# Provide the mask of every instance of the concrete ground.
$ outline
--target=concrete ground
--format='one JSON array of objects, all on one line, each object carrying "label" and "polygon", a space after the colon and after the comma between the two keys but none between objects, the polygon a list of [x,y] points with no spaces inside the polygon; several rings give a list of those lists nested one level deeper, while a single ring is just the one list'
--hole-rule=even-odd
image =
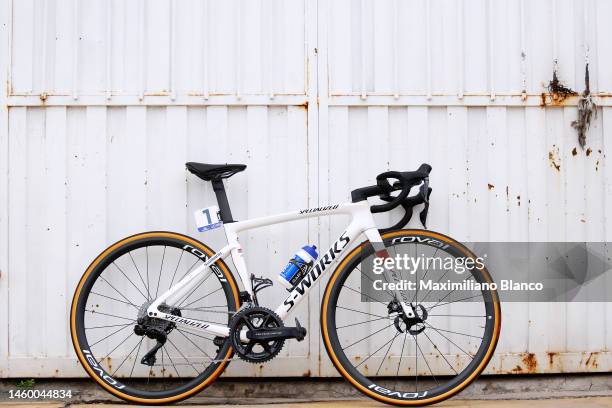
[{"label": "concrete ground", "polygon": [[[471,408],[489,408],[498,407],[507,408],[522,407],[537,408],[612,407],[612,373],[582,375],[483,376],[453,399],[433,406],[440,407]],[[220,380],[199,394],[172,407],[182,406],[215,408],[239,405],[244,408],[266,407],[271,408],[324,408],[341,407],[360,408],[373,407],[382,408],[388,406],[366,398],[341,379],[287,379],[283,380],[269,378],[265,379]],[[92,381],[80,379],[37,379],[31,389],[40,390],[70,390],[73,398],[63,401],[21,401],[9,398],[11,390],[18,389],[19,379],[0,379],[0,408],[10,407],[21,408],[74,408],[79,407],[112,408],[128,406],[95,385]]]},{"label": "concrete ground", "polygon": [[[491,401],[479,400],[454,400],[435,405],[437,407],[470,408],[515,408],[529,406],[529,408],[612,408],[612,397],[587,397],[585,398],[572,398],[537,400],[495,400]],[[387,406],[373,401],[351,401],[337,401],[269,404],[258,404],[240,405],[241,408],[335,408],[379,408]],[[80,404],[68,405],[61,403],[28,403],[0,402],[0,407],[31,408],[62,408],[66,407],[75,408],[122,408],[129,405],[117,404]],[[189,405],[193,407],[218,408],[232,406],[232,404],[225,404],[221,405]]]}]

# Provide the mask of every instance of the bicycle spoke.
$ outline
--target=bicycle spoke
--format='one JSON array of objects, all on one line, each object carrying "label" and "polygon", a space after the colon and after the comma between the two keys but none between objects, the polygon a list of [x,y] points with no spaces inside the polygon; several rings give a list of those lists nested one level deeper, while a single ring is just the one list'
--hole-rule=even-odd
[{"label": "bicycle spoke", "polygon": [[130,378],[132,378],[132,377],[136,363],[136,362],[138,359],[139,352],[142,344],[144,340],[144,337],[142,337],[139,343],[138,350],[137,350],[135,358],[133,364],[130,374]]},{"label": "bicycle spoke", "polygon": [[473,296],[472,296],[445,303],[437,304],[429,308],[426,308],[427,311],[429,311],[436,307],[444,306],[446,305],[455,303],[476,298],[482,296],[482,294],[478,294]]},{"label": "bicycle spoke", "polygon": [[[433,307],[434,307],[439,303],[443,301],[445,299],[451,294],[456,291],[456,289],[452,289],[454,290],[449,291],[449,293],[439,300]],[[470,276],[464,279],[461,283],[464,282],[468,281],[468,280],[473,278],[473,275],[470,275]]]},{"label": "bicycle spoke", "polygon": [[111,375],[111,377],[115,377],[114,376],[125,362],[131,355],[134,351],[141,343],[143,339],[141,337],[141,339],[132,349],[128,354],[122,361],[119,366],[115,369]]},{"label": "bicycle spoke", "polygon": [[108,299],[113,300],[117,302],[135,307],[138,311],[140,308],[132,303],[123,301],[120,300],[109,296],[103,295],[99,293],[92,291],[90,293],[95,295],[103,297]]},{"label": "bicycle spoke", "polygon": [[376,299],[366,294],[352,288],[346,285],[344,285],[342,286],[356,293],[366,297],[376,302],[381,304],[386,307],[387,307],[387,305],[379,300]]},{"label": "bicycle spoke", "polygon": [[189,361],[175,344],[168,338],[168,342],[176,349],[181,356],[196,372],[196,376],[200,374],[200,373]]},{"label": "bicycle spoke", "polygon": [[126,328],[131,326],[131,324],[128,324],[123,327],[117,330],[101,339],[97,341],[90,345],[90,348],[93,347],[103,341],[107,339],[115,334],[120,332],[124,330]]},{"label": "bicycle spoke", "polygon": [[[365,274],[362,272],[360,267],[356,267],[356,269],[360,272],[361,276],[365,277],[373,283],[375,283],[375,281],[366,274]],[[391,296],[389,297],[393,297],[394,295],[393,293],[387,290],[383,290]],[[384,274],[382,275],[386,282],[389,283],[387,280],[385,275]]]},{"label": "bicycle spoke", "polygon": [[207,353],[203,350],[194,342],[183,333],[182,330],[178,329],[177,329],[179,333],[195,346],[198,350],[205,354],[209,359],[213,360],[213,358]]},{"label": "bicycle spoke", "polygon": [[404,336],[401,353],[400,352],[400,357],[396,374],[396,376],[399,376],[399,374],[401,363],[403,357],[403,353],[405,345],[408,332],[406,331]]},{"label": "bicycle spoke", "polygon": [[150,288],[149,272],[149,262],[148,251],[148,247],[149,246],[145,247],[146,257],[146,270],[147,282],[147,286],[146,284],[147,290]]},{"label": "bicycle spoke", "polygon": [[372,316],[384,318],[389,317],[387,316],[383,316],[366,312],[361,311],[345,307],[341,306],[336,306],[336,309],[342,309],[352,311],[354,312]]},{"label": "bicycle spoke", "polygon": [[[415,279],[415,292],[413,300],[414,302],[414,299],[418,299],[418,269],[417,271],[415,267],[414,275]],[[418,258],[418,245],[419,244],[415,243],[415,259]],[[418,392],[418,387],[417,390]]]},{"label": "bicycle spoke", "polygon": [[434,348],[438,353],[445,361],[451,369],[457,376],[458,374],[458,373],[446,358],[440,351],[437,346],[430,338],[424,330],[423,332],[422,332],[433,346]]},{"label": "bicycle spoke", "polygon": [[166,246],[164,246],[164,250],[163,251],[161,264],[159,273],[157,285],[155,298],[159,297],[158,296],[159,286],[160,284],[163,267],[164,260],[165,258]]},{"label": "bicycle spoke", "polygon": [[398,332],[392,339],[386,351],[376,372],[376,375],[377,377],[382,367],[388,354],[390,349],[392,346],[395,340],[400,334],[400,332]]},{"label": "bicycle spoke", "polygon": [[[164,379],[165,375],[165,371],[164,353],[164,347],[162,347],[161,350],[161,355],[162,367],[161,371],[162,375],[162,379]],[[165,382],[163,382],[164,384],[165,386]],[[178,371],[177,374],[178,376]]]},{"label": "bicycle spoke", "polygon": [[385,319],[385,320],[390,319],[387,317],[380,317],[382,318],[373,319],[360,322],[352,324],[344,325],[345,326],[336,327],[336,329],[340,329],[344,328],[351,327],[363,324],[370,322],[379,321]]},{"label": "bicycle spoke", "polygon": [[[438,283],[450,272],[450,268],[449,270],[446,270],[442,276],[435,282]],[[433,286],[432,289],[429,290],[423,298],[420,303],[422,303],[421,304],[425,302],[425,300],[433,290]]]},{"label": "bicycle spoke", "polygon": [[[415,352],[415,390],[418,394],[418,352]],[[418,339],[416,335],[413,335],[414,340],[416,344],[417,349],[418,347]]]},{"label": "bicycle spoke", "polygon": [[[415,300],[418,304],[418,287],[417,285],[417,290],[412,300],[412,302],[415,302]],[[425,273],[421,279],[423,282],[428,273],[430,269],[428,268]],[[440,248],[436,248],[434,253],[432,256],[433,259],[435,259],[435,257],[439,249]],[[423,303],[424,299],[420,302]]]},{"label": "bicycle spoke", "polygon": [[93,314],[97,314],[102,315],[119,318],[119,319],[128,320],[132,322],[136,322],[136,320],[135,319],[131,319],[120,316],[115,315],[96,311],[87,309],[85,309],[86,312],[90,312]]},{"label": "bicycle spoke", "polygon": [[420,351],[423,358],[431,374],[431,375],[438,386],[439,386],[439,384],[435,376],[432,371],[428,362],[418,343],[416,343],[418,351]]},{"label": "bicycle spoke", "polygon": [[112,262],[112,265],[116,267],[120,272],[137,290],[143,297],[147,302],[149,299],[147,297],[133,282],[123,271],[115,262]]},{"label": "bicycle spoke", "polygon": [[171,288],[175,278],[182,259],[183,255],[185,252],[185,250],[182,250],[174,272],[169,286],[168,287],[169,290]]},{"label": "bicycle spoke", "polygon": [[96,363],[100,364],[100,362],[106,359],[119,347],[133,335],[135,334],[133,333],[131,333],[110,352],[104,357]]},{"label": "bicycle spoke", "polygon": [[[382,345],[382,346],[372,353],[370,354],[356,366],[354,367],[357,368],[363,364],[368,360],[376,353],[386,346],[388,344],[392,342],[397,336],[397,335],[390,340],[389,340]],[[378,373],[377,371],[377,373],[376,376]]]},{"label": "bicycle spoke", "polygon": [[117,327],[122,326],[127,326],[133,324],[131,323],[127,323],[125,324],[106,325],[102,326],[96,326],[84,328],[84,330],[98,329],[103,328]]},{"label": "bicycle spoke", "polygon": [[121,292],[117,289],[101,275],[98,277],[104,282],[107,284],[114,290],[129,303],[131,304],[130,300]]},{"label": "bicycle spoke", "polygon": [[143,278],[132,256],[131,252],[128,252],[128,253],[140,279],[146,289],[148,298],[148,300],[151,300],[151,296],[148,285],[146,284],[145,283]]},{"label": "bicycle spoke", "polygon": [[[181,311],[192,311],[209,313],[226,314],[231,314],[235,313],[228,310],[228,311],[205,310],[203,310],[208,308],[204,307],[198,308],[194,308],[180,307]],[[218,307],[228,307],[226,306],[212,306],[209,308]]]},{"label": "bicycle spoke", "polygon": [[357,341],[342,349],[345,350],[351,347],[356,344],[357,344],[366,339],[371,337],[384,330],[394,325],[394,323],[391,324],[380,329],[373,333]]},{"label": "bicycle spoke", "polygon": [[180,332],[190,334],[192,335],[201,338],[211,341],[215,341],[213,340],[215,339],[208,337],[188,331],[184,329],[181,329],[183,330],[177,328],[177,330],[182,331]]},{"label": "bicycle spoke", "polygon": [[199,257],[183,275],[178,281],[178,282],[182,281],[185,276],[186,276],[191,272],[193,268],[197,263],[201,261],[203,262]]},{"label": "bicycle spoke", "polygon": [[[214,291],[209,293],[190,303],[184,306],[187,307],[188,307],[209,296],[213,294],[222,290],[223,288],[224,287],[220,287]],[[181,303],[182,304],[189,296]],[[180,305],[179,306],[180,308]]]},{"label": "bicycle spoke", "polygon": [[[178,306],[179,307],[187,301],[197,290],[199,288],[206,282],[211,275],[213,275],[212,271],[209,271],[208,274],[201,283],[194,288],[181,302]],[[202,299],[203,298],[200,298],[195,301],[188,304],[185,306],[187,307],[193,304]]]},{"label": "bicycle spoke", "polygon": [[477,338],[481,340],[483,339],[480,337],[475,336],[457,332],[441,329],[436,328],[425,322],[425,324],[437,332],[443,337],[454,345],[465,354],[469,356],[473,359],[473,358],[470,354],[466,352],[449,338],[445,336],[441,333],[441,331],[470,337]]}]

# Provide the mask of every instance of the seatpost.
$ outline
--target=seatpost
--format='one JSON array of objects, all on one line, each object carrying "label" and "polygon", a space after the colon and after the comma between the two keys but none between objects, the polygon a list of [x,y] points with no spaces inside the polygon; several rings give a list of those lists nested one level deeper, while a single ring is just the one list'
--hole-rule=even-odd
[{"label": "seatpost", "polygon": [[229,204],[222,179],[216,179],[212,180],[212,184],[217,200],[220,211],[221,220],[225,223],[230,223],[234,222]]}]

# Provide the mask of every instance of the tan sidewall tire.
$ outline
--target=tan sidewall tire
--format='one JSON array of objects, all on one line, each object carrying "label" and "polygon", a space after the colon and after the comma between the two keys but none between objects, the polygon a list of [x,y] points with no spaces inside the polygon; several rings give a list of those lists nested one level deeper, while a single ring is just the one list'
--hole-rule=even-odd
[{"label": "tan sidewall tire", "polygon": [[[343,273],[345,268],[353,258],[359,254],[361,249],[366,243],[365,241],[351,251],[340,263],[331,276],[324,293],[321,309],[321,331],[326,350],[332,362],[341,375],[362,393],[374,399],[384,403],[401,406],[424,406],[445,400],[455,395],[464,389],[480,375],[490,361],[498,341],[501,327],[501,311],[497,293],[494,297],[495,325],[492,339],[484,357],[476,369],[459,385],[445,393],[428,399],[420,400],[401,400],[389,398],[374,392],[357,381],[344,369],[334,351],[329,338],[329,329],[327,325],[327,317],[330,295],[336,279]],[[427,230],[399,230],[389,232],[382,235],[383,240],[404,235],[425,235],[450,244],[468,256],[476,257],[469,249],[445,235]],[[482,272],[488,282],[493,282],[487,270]]]},{"label": "tan sidewall tire", "polygon": [[[80,280],[74,295],[71,308],[70,322],[72,342],[78,359],[89,375],[93,379],[102,387],[117,397],[130,402],[153,405],[177,402],[190,397],[204,389],[215,381],[228,365],[229,361],[222,362],[217,369],[200,384],[186,392],[172,397],[157,399],[146,399],[123,393],[102,380],[91,368],[80,349],[76,331],[77,305],[82,289],[90,275],[105,258],[121,247],[140,239],[165,238],[181,240],[206,254],[209,257],[214,255],[214,251],[204,244],[190,237],[181,234],[170,232],[147,232],[128,237],[112,245],[99,255],[89,266]],[[232,290],[237,308],[240,307],[239,293],[237,284],[230,270],[222,260],[217,260],[215,264],[220,268]],[[224,359],[230,359],[233,354],[231,346]]]}]

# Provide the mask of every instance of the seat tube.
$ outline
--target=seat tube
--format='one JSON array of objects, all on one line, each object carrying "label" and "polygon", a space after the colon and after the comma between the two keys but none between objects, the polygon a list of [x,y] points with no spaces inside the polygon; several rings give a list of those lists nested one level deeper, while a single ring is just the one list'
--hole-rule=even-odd
[{"label": "seat tube", "polygon": [[229,204],[226,193],[223,181],[222,179],[216,179],[212,181],[213,189],[215,193],[220,211],[221,219],[224,223],[230,223],[234,222]]},{"label": "seat tube", "polygon": [[230,225],[225,226],[225,232],[228,243],[233,247],[230,253],[232,259],[243,285],[245,290],[253,297],[252,283],[250,275],[248,272],[246,263],[243,254],[243,250],[239,242],[239,239],[237,234]]}]

